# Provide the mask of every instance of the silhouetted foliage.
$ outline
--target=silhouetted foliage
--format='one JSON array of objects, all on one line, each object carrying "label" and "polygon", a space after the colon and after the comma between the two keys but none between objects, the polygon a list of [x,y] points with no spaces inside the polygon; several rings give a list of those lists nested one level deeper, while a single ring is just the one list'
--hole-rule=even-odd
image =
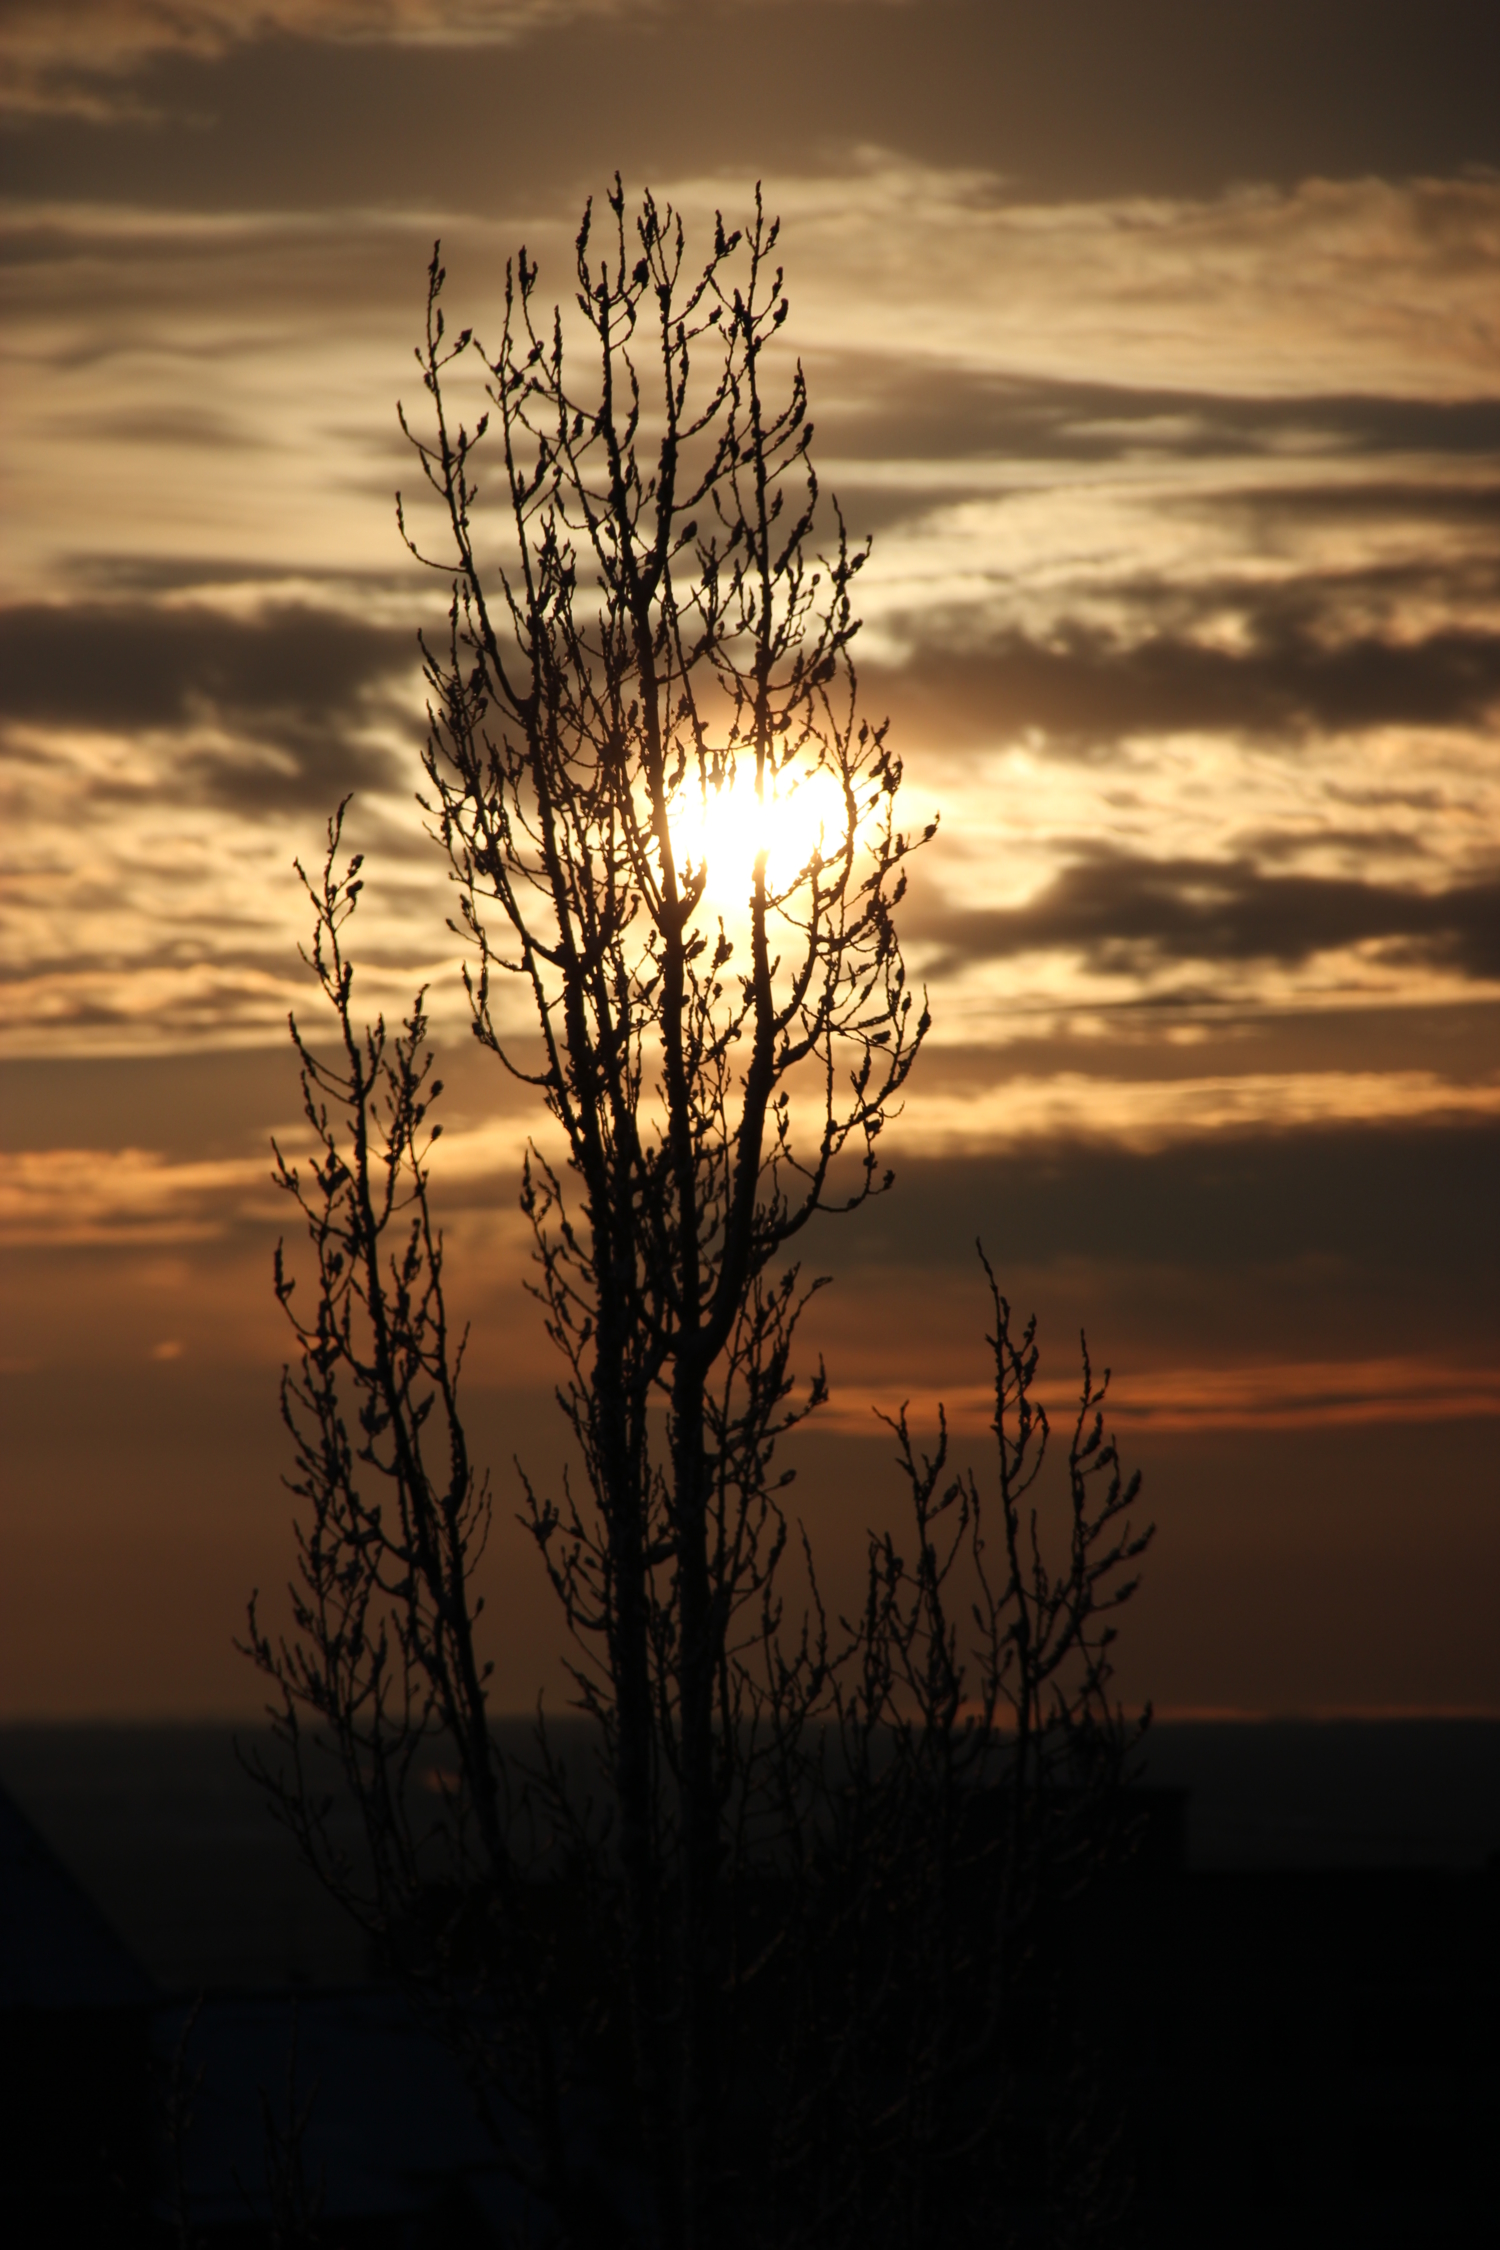
[{"label": "silhouetted foliage", "polygon": [[[543,319],[526,252],[509,271],[499,348],[446,333],[435,252],[422,363],[430,424],[409,435],[448,524],[448,646],[428,656],[427,811],[456,875],[476,1038],[534,1092],[552,1128],[524,1171],[536,1280],[583,1480],[525,1487],[526,1519],[572,1640],[576,1709],[592,1726],[590,1772],[570,1771],[545,1724],[524,1763],[497,1753],[475,1585],[492,1499],[469,1454],[429,1176],[436,1098],[422,998],[397,1032],[358,1020],[347,934],[362,882],[331,822],[309,954],[338,1035],[326,1054],[294,1023],[313,1158],[278,1160],[316,1258],[310,1298],[278,1258],[277,1290],[298,1342],[282,1388],[301,1514],[291,1630],[250,1629],[285,1757],[263,1777],[311,1863],[446,2027],[534,2210],[538,2240],[658,2244],[960,2242],[1063,2221],[1036,2149],[1061,2134],[1086,2056],[1069,2051],[1062,1983],[1040,1943],[1111,1850],[1130,1731],[1110,1695],[1113,1624],[1145,1549],[1087,1355],[1058,1508],[1037,1487],[1049,1440],[1033,1323],[1019,1329],[991,1271],[994,1489],[893,1421],[908,1529],[870,1538],[863,1608],[829,1616],[806,1539],[786,1516],[777,1446],[826,1396],[822,1367],[797,1391],[792,1346],[811,1293],[792,1251],[814,1214],[852,1211],[891,1185],[878,1143],[928,1026],[908,990],[894,920],[914,839],[896,824],[900,762],[858,708],[851,585],[861,563],[833,509],[826,553],[801,367],[775,404],[765,363],[787,315],[774,226],[761,211],[691,268],[678,219],[649,199],[629,218],[617,183],[603,256],[584,217],[573,308]],[[716,902],[703,808],[730,803],[753,831],[742,896]],[[358,1863],[335,1845],[330,1774],[363,1816]],[[488,393],[474,428],[453,421],[448,396],[470,369]],[[1070,2157],[1074,2233],[1097,2201]],[[794,848],[766,821],[773,804],[797,808]],[[485,458],[504,495],[492,522],[478,480]]]}]

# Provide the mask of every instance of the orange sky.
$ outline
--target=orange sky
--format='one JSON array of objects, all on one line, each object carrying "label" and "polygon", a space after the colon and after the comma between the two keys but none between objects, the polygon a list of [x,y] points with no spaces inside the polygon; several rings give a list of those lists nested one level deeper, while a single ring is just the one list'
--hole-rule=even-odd
[{"label": "orange sky", "polygon": [[[970,0],[728,0],[722,5],[375,0],[12,3],[3,10],[6,282],[0,640],[7,811],[1,1218],[7,1249],[0,1713],[188,1713],[254,1706],[231,1640],[248,1586],[283,1579],[291,1556],[275,1411],[268,1134],[296,1126],[284,1013],[306,1001],[293,856],[310,857],[341,794],[371,865],[361,950],[369,1005],[398,1006],[428,980],[451,1087],[439,1185],[457,1297],[475,1318],[474,1407],[498,1465],[555,1454],[514,1189],[527,1112],[467,1048],[441,868],[411,803],[422,706],[414,633],[444,597],[405,560],[391,516],[428,250],[442,232],[454,313],[484,325],[522,239],[560,291],[580,204],[620,166],[703,226],[745,204],[756,176],[783,219],[793,347],[807,365],[820,475],[875,553],[860,581],[864,702],[891,715],[911,820],[942,817],[907,904],[906,957],[931,988],[935,1032],[890,1145],[900,1178],[890,1203],[808,1247],[839,1284],[818,1302],[835,1395],[798,1486],[837,1558],[885,1502],[870,1407],[948,1400],[964,1443],[982,1443],[982,1300],[969,1246],[980,1231],[1013,1299],[1042,1312],[1048,1384],[1064,1389],[1079,1324],[1114,1368],[1122,1445],[1146,1466],[1161,1534],[1125,1664],[1131,1690],[1183,1708],[1500,1708],[1496,1123],[1500,1094],[1500,39],[1485,7],[1085,2],[1043,14]],[[541,1591],[502,1539],[494,1587],[505,1696],[526,1702],[556,1653]]]}]

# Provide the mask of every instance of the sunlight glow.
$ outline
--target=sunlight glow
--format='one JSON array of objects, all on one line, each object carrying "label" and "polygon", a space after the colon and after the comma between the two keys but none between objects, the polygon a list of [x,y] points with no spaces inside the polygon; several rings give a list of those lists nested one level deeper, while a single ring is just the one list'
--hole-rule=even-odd
[{"label": "sunlight glow", "polygon": [[732,917],[745,909],[752,894],[756,861],[765,852],[768,886],[774,895],[795,885],[816,854],[832,855],[842,848],[846,833],[846,808],[842,788],[827,769],[788,773],[767,782],[766,802],[757,802],[753,769],[747,762],[723,787],[701,794],[695,786],[681,791],[669,821],[679,872],[707,863],[705,903],[717,912]]}]

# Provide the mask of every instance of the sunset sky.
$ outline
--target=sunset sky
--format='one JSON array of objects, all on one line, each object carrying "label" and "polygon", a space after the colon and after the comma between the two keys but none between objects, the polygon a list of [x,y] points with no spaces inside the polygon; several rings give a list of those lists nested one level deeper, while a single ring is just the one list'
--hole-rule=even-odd
[{"label": "sunset sky", "polygon": [[1018,1307],[1040,1312],[1049,1390],[1062,1395],[1080,1325],[1115,1375],[1117,1428],[1160,1528],[1121,1677],[1169,1711],[1500,1710],[1500,101],[1500,12],[1478,0],[692,0],[0,0],[5,287],[0,669],[4,780],[4,1507],[0,1522],[0,1716],[247,1713],[257,1689],[231,1645],[250,1586],[283,1582],[293,1557],[278,1423],[269,1134],[296,1128],[286,1010],[310,1008],[296,877],[345,791],[371,880],[361,916],[366,1005],[398,1009],[427,982],[451,1093],[437,1185],[456,1307],[474,1321],[471,1398],[503,1518],[489,1577],[502,1702],[528,1704],[556,1656],[549,1597],[510,1517],[514,1452],[543,1478],[558,1449],[515,1189],[530,1112],[468,1039],[442,864],[412,803],[424,712],[415,634],[446,598],[404,555],[393,521],[428,255],[442,236],[454,316],[496,327],[506,259],[523,241],[562,295],[582,202],[620,173],[680,208],[696,242],[763,192],[783,220],[792,345],[807,369],[819,475],[875,552],[859,584],[864,705],[891,718],[911,821],[941,816],[902,923],[935,1025],[891,1145],[894,1195],[811,1244],[833,1397],[823,1435],[799,1441],[797,1502],[840,1573],[896,1492],[871,1407],[948,1400],[966,1451],[982,1462],[985,1373],[976,1233]]}]

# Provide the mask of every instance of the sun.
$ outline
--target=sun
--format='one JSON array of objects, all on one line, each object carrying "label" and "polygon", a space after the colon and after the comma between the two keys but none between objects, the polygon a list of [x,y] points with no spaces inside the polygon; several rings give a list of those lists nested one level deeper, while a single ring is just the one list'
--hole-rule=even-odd
[{"label": "sun", "polygon": [[752,895],[757,858],[765,852],[767,887],[777,893],[793,886],[815,857],[842,850],[847,831],[847,809],[843,791],[833,773],[820,769],[768,779],[763,801],[757,799],[753,771],[742,768],[719,788],[700,792],[695,785],[679,792],[668,820],[678,869],[706,866],[705,902],[727,917],[744,911]]}]

